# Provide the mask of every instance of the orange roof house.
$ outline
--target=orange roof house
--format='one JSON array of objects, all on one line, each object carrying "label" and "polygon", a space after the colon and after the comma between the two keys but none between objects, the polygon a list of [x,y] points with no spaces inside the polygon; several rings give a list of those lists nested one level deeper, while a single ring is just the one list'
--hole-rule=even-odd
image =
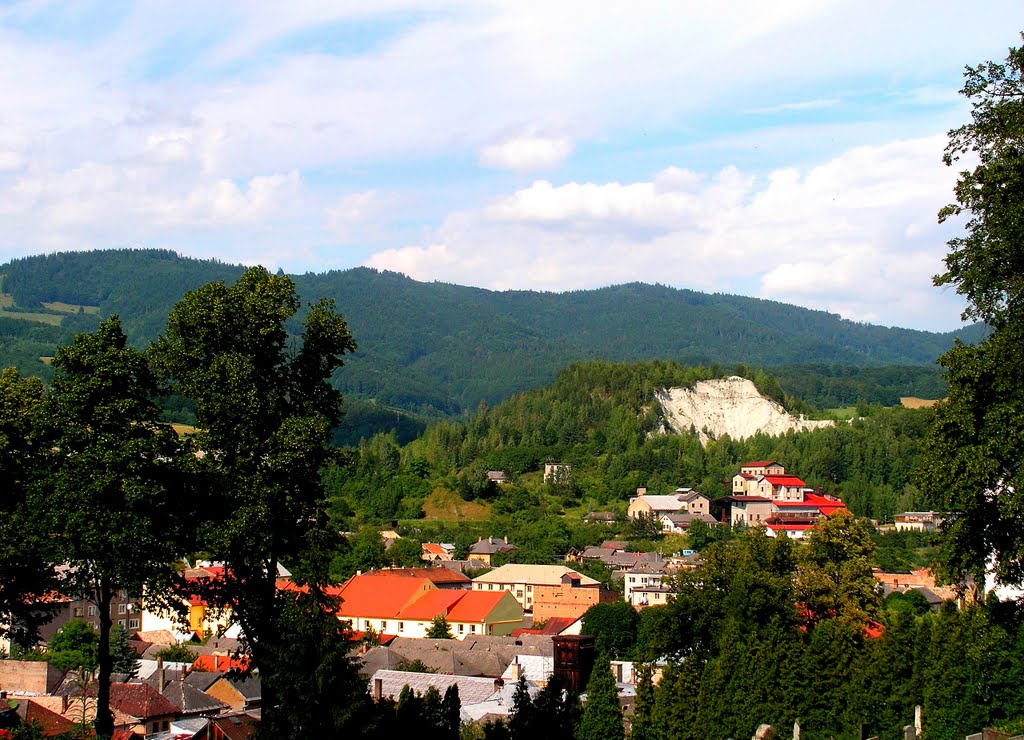
[{"label": "orange roof house", "polygon": [[411,576],[397,576],[387,570],[354,576],[345,583],[340,592],[341,604],[338,614],[339,618],[350,621],[353,630],[368,631],[411,637],[425,637],[435,617],[442,616],[448,621],[450,631],[457,638],[472,634],[510,634],[512,630],[522,626],[522,609],[514,597],[504,592],[484,593],[460,589],[439,589],[430,579]]}]

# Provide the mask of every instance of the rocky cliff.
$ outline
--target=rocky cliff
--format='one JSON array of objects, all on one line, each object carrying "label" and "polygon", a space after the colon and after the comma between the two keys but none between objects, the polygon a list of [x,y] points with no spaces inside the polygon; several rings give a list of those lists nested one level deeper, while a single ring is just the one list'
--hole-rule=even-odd
[{"label": "rocky cliff", "polygon": [[790,415],[781,405],[762,396],[751,381],[740,377],[733,376],[728,378],[697,382],[693,388],[670,388],[657,391],[656,396],[662,407],[666,425],[675,432],[685,434],[692,428],[698,431],[702,443],[728,435],[734,439],[746,439],[760,431],[773,436],[783,434],[791,430],[803,431],[809,429],[831,426],[835,423],[827,420],[808,420]]}]

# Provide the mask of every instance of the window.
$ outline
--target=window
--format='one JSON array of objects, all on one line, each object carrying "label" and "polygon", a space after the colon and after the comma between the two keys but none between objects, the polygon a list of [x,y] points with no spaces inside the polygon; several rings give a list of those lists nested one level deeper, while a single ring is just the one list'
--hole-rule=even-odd
[{"label": "window", "polygon": [[127,613],[127,604],[121,602],[118,606],[118,613],[119,615],[123,615]]},{"label": "window", "polygon": [[488,590],[492,590],[494,589],[494,585],[493,583],[489,583],[488,586]]},{"label": "window", "polygon": [[119,621],[118,619],[118,624],[123,627],[127,626],[126,625],[126,620],[122,619],[120,619]]},{"label": "window", "polygon": [[73,607],[72,612],[72,616],[77,618],[82,616],[82,611],[81,607]]},{"label": "window", "polygon": [[386,631],[387,629],[387,622],[382,620],[381,625],[381,631],[382,633]]},{"label": "window", "polygon": [[128,620],[128,625],[129,629],[137,630],[140,626],[140,620],[137,618],[132,618]]},{"label": "window", "polygon": [[526,589],[528,592],[532,592],[532,585],[528,585],[527,584]]},{"label": "window", "polygon": [[465,625],[460,623],[458,626],[458,631],[460,634],[464,632]]},{"label": "window", "polygon": [[476,632],[476,625],[474,624],[475,625],[470,625],[470,631],[474,633]]},{"label": "window", "polygon": [[398,630],[399,632],[403,632],[404,630],[404,622],[401,622],[401,620],[398,624]]},{"label": "window", "polygon": [[92,605],[91,604],[88,608],[88,616],[92,617],[96,616],[96,606]]}]

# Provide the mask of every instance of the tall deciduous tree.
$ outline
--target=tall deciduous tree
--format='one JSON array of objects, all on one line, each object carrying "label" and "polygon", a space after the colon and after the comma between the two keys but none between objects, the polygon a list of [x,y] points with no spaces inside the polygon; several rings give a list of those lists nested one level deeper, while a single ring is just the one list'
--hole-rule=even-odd
[{"label": "tall deciduous tree", "polygon": [[37,432],[40,411],[43,404],[43,383],[37,378],[24,378],[13,367],[0,371],[0,481],[0,510],[5,513],[0,519],[0,612],[10,616],[15,640],[28,644],[38,625],[38,610],[27,605],[37,596],[47,593],[53,586],[53,577],[51,545],[31,491],[38,479],[39,466],[46,454],[46,448]]},{"label": "tall deciduous tree", "polygon": [[187,294],[172,310],[165,334],[153,345],[153,360],[170,388],[195,403],[198,432],[193,439],[202,452],[206,485],[200,545],[214,558],[226,562],[226,574],[217,597],[231,609],[243,628],[255,664],[263,677],[265,717],[272,719],[279,705],[273,694],[280,656],[286,651],[281,623],[284,597],[276,592],[278,565],[284,560],[313,592],[319,590],[328,576],[323,563],[298,571],[298,565],[313,561],[308,554],[331,546],[332,533],[327,523],[321,473],[331,456],[330,431],[341,419],[341,395],[328,381],[355,345],[346,325],[329,300],[309,306],[298,341],[291,340],[285,325],[298,311],[299,303],[292,280],[283,275],[272,275],[262,268],[251,268],[232,287],[218,281]]},{"label": "tall deciduous tree", "polygon": [[969,301],[963,318],[985,321],[993,330],[989,337],[975,345],[957,344],[939,360],[948,370],[949,398],[938,407],[922,476],[923,488],[948,515],[944,531],[943,561],[950,576],[981,572],[991,560],[1000,579],[1018,584],[1024,582],[1024,532],[1019,523],[1024,503],[1024,352],[1024,253],[1024,48],[1011,48],[1004,64],[990,62],[967,68],[962,94],[972,102],[972,121],[950,132],[944,160],[951,167],[967,154],[973,167],[961,171],[955,190],[956,202],[940,210],[940,221],[956,216],[966,216],[965,234],[950,240],[945,272],[935,278],[936,285],[951,285]]},{"label": "tall deciduous tree", "polygon": [[173,430],[157,422],[159,410],[153,400],[158,387],[143,354],[129,346],[117,316],[104,321],[95,333],[78,335],[70,345],[60,348],[54,360],[55,374],[46,405],[47,422],[52,432],[50,469],[42,490],[62,559],[70,565],[65,578],[67,590],[90,596],[97,604],[99,620],[96,732],[99,737],[110,737],[114,723],[109,707],[109,686],[113,663],[109,645],[112,622],[109,606],[119,590],[140,596],[146,587],[164,591],[173,577],[171,562],[180,554],[179,525],[189,518],[177,468],[179,444]]}]

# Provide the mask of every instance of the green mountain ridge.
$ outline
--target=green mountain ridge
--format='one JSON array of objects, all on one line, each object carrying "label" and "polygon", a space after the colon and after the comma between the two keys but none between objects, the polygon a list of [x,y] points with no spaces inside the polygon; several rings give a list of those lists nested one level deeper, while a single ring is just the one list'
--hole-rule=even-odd
[{"label": "green mountain ridge", "polygon": [[[345,316],[360,348],[336,380],[353,399],[372,400],[381,409],[433,418],[463,415],[483,401],[493,404],[517,392],[552,382],[558,371],[573,362],[598,359],[615,363],[662,359],[685,365],[730,366],[740,363],[771,368],[785,388],[790,375],[810,391],[842,403],[859,400],[872,385],[885,386],[885,400],[892,402],[893,394],[929,396],[927,390],[944,392],[934,360],[958,338],[971,343],[985,334],[985,327],[975,326],[947,334],[861,324],[831,314],[767,300],[634,283],[572,292],[494,291],[445,283],[423,283],[399,274],[362,268],[292,276],[304,301],[330,297]],[[46,377],[48,370],[39,360],[78,331],[90,329],[104,316],[118,313],[131,340],[141,345],[160,334],[171,306],[187,291],[214,280],[234,281],[246,268],[217,261],[186,258],[166,250],[111,250],[61,253],[22,258],[0,266],[9,305],[0,305],[0,363]],[[67,313],[56,327],[25,320],[24,312],[45,312],[45,302],[98,307],[97,314]],[[895,383],[889,366],[904,366]]]}]

